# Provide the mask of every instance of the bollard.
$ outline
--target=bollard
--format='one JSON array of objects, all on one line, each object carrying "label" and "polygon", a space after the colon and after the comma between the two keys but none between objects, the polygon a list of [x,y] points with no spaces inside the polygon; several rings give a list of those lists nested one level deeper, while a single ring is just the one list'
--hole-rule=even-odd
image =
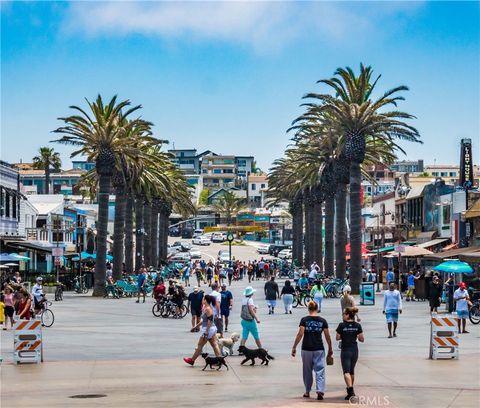
[{"label": "bollard", "polygon": [[34,363],[38,363],[43,362],[42,328],[41,321],[38,317],[38,319],[26,320],[16,320],[14,328],[14,355],[13,359],[16,364],[29,362]]},{"label": "bollard", "polygon": [[459,342],[455,318],[452,314],[446,317],[438,317],[436,313],[432,313],[431,320],[430,354],[430,358],[435,360],[440,359],[452,359],[450,358],[458,359],[459,355]]}]

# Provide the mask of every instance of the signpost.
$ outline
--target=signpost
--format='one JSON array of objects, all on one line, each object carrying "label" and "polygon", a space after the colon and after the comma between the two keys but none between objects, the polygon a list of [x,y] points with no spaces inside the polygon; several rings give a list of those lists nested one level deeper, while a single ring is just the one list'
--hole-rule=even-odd
[{"label": "signpost", "polygon": [[230,231],[227,235],[227,240],[229,244],[229,266],[231,266],[232,256],[232,248],[231,250],[232,243],[234,239],[234,237],[232,233]]}]

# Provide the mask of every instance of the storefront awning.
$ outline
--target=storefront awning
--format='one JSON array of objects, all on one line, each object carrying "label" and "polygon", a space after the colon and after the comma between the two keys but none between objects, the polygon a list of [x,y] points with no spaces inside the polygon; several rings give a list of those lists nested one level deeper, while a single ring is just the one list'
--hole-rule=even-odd
[{"label": "storefront awning", "polygon": [[449,240],[449,238],[438,238],[440,239],[436,239],[419,244],[418,243],[418,247],[425,248],[429,248],[440,244]]},{"label": "storefront awning", "polygon": [[49,245],[44,245],[30,241],[13,241],[5,240],[5,243],[9,245],[7,246],[18,248],[24,248],[29,249],[51,253],[51,251],[53,247]]},{"label": "storefront awning", "polygon": [[464,253],[458,256],[461,261],[472,263],[480,263],[480,251],[474,252],[470,252],[472,251]]},{"label": "storefront awning", "polygon": [[433,240],[435,235],[437,234],[437,231],[425,231],[427,232],[422,232],[417,235],[416,238],[417,245]]},{"label": "storefront awning", "polygon": [[475,252],[480,251],[480,247],[478,246],[473,246],[471,247],[466,247],[462,248],[454,249],[425,256],[424,259],[439,261],[441,261],[445,259],[455,258],[459,258],[460,255],[471,252]]},{"label": "storefront awning", "polygon": [[478,199],[465,213],[465,219],[470,219],[480,217],[480,199]]}]

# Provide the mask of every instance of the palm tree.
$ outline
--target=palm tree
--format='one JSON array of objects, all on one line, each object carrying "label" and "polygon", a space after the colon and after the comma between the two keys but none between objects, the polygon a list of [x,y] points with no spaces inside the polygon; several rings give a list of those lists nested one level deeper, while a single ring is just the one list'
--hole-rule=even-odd
[{"label": "palm tree", "polygon": [[126,121],[131,114],[141,108],[141,105],[129,109],[130,102],[127,100],[117,103],[117,96],[113,97],[108,104],[104,104],[102,97],[99,94],[94,103],[87,100],[90,113],[77,106],[70,106],[77,113],[73,116],[58,118],[66,124],[53,132],[63,135],[57,142],[78,147],[70,156],[74,157],[80,155],[86,156],[88,161],[96,162],[95,170],[98,178],[98,209],[97,236],[97,255],[95,267],[95,279],[93,296],[103,296],[105,292],[105,284],[108,216],[109,196],[111,192],[111,180],[115,169],[121,168],[123,158],[128,157],[133,163],[141,153],[134,139],[123,137],[126,131],[125,126],[135,126],[141,120]]},{"label": "palm tree", "polygon": [[45,147],[40,147],[39,151],[39,155],[33,158],[34,169],[40,169],[45,171],[45,181],[44,194],[49,194],[50,182],[50,174],[51,170],[59,170],[61,167],[61,161],[59,153],[55,152],[53,148]]},{"label": "palm tree", "polygon": [[373,72],[371,68],[360,64],[360,72],[357,76],[351,68],[338,68],[333,78],[317,81],[329,86],[334,91],[334,96],[327,94],[307,94],[306,98],[313,98],[321,102],[314,107],[319,114],[325,113],[324,117],[327,121],[327,126],[336,130],[340,138],[340,143],[343,147],[342,153],[349,164],[350,178],[350,239],[351,249],[350,272],[350,282],[354,293],[358,293],[361,279],[361,245],[362,241],[361,226],[361,200],[360,196],[361,174],[361,164],[364,162],[367,142],[368,139],[379,140],[390,146],[398,147],[393,141],[397,139],[415,142],[420,142],[418,130],[407,124],[404,120],[413,119],[413,115],[396,110],[384,112],[391,105],[396,107],[398,101],[405,100],[398,93],[409,89],[405,86],[398,86],[386,92],[376,100],[372,100],[372,94],[380,77],[379,75],[372,83],[371,77]]},{"label": "palm tree", "polygon": [[231,225],[233,219],[237,214],[240,211],[246,207],[245,200],[237,197],[233,192],[229,191],[225,191],[223,195],[212,205],[213,209],[218,213],[219,213],[226,218],[227,225]]}]

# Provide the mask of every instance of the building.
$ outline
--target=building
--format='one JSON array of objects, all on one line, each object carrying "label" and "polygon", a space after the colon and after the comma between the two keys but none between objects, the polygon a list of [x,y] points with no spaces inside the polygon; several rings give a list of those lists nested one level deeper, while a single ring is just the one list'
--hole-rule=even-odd
[{"label": "building", "polygon": [[382,195],[394,191],[395,185],[395,172],[386,166],[380,165],[371,165],[366,170],[369,176],[368,180],[366,177],[362,182],[362,186],[365,197],[373,197],[378,195]]},{"label": "building", "polygon": [[[86,170],[73,168],[75,169],[66,170],[53,173],[50,174],[50,192],[54,194],[71,195],[79,195],[80,191],[77,186],[81,178],[86,172]],[[37,194],[43,194],[45,190],[45,184],[46,182],[44,170],[30,169],[26,169],[22,170],[19,170],[20,177],[21,189],[26,195]]]},{"label": "building", "polygon": [[20,202],[22,198],[20,191],[19,173],[18,170],[8,163],[0,161],[0,236],[19,236],[18,225],[19,227],[20,211]]},{"label": "building", "polygon": [[238,177],[246,179],[252,172],[254,161],[254,157],[252,156],[236,156],[235,158],[236,170]]},{"label": "building", "polygon": [[78,170],[90,171],[91,170],[95,168],[95,163],[91,162],[83,161],[72,161],[72,168]]},{"label": "building", "polygon": [[264,207],[266,191],[268,190],[268,179],[267,175],[262,175],[250,174],[248,177],[248,201],[250,205],[255,208]]},{"label": "building", "polygon": [[391,190],[391,192],[373,197],[372,200],[372,207],[366,209],[363,213],[365,220],[365,230],[366,234],[364,242],[369,243],[374,248],[382,248],[386,246],[386,243],[394,241],[396,237],[395,206],[395,192]]},{"label": "building", "polygon": [[[424,171],[426,173],[433,178],[440,177],[450,184],[458,185],[460,176],[460,166],[456,165],[426,165]],[[473,165],[474,186],[478,187],[480,184],[480,167],[477,165]]]},{"label": "building", "polygon": [[236,167],[235,156],[231,155],[216,155],[210,154],[202,158],[201,165],[201,173],[203,180],[203,187],[214,190],[224,188],[230,188],[235,186],[236,172]]},{"label": "building", "polygon": [[396,161],[391,165],[390,166],[390,170],[391,170],[397,173],[423,173],[424,171],[424,162],[423,160],[419,160],[413,161],[401,160],[403,161]]},{"label": "building", "polygon": [[200,174],[200,158],[197,154],[197,149],[172,149],[167,151],[174,156],[173,160],[177,167],[187,174]]}]

